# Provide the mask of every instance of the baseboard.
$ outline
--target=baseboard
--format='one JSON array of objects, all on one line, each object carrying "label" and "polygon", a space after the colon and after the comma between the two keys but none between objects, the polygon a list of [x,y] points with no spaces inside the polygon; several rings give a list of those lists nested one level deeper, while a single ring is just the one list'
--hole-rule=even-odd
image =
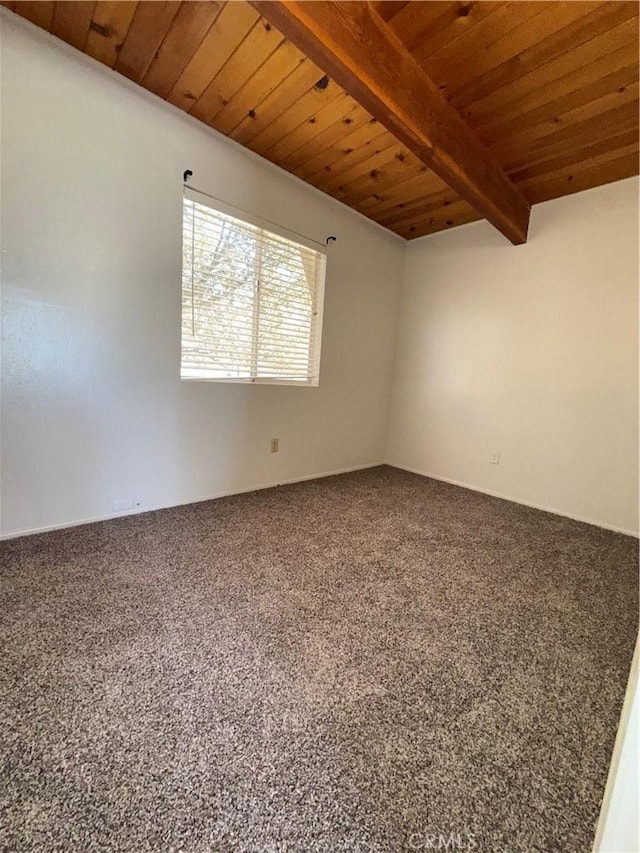
[{"label": "baseboard", "polygon": [[79,520],[65,522],[1,534],[0,541],[8,540],[63,529],[134,515],[147,513],[179,506],[183,506],[235,495],[248,493],[290,484],[324,478],[385,465],[382,461],[361,465],[285,479],[281,479],[271,482],[234,490],[215,493],[192,499],[137,508],[120,512],[84,518]]},{"label": "baseboard", "polygon": [[385,465],[470,490],[587,524],[638,538],[638,532],[599,522],[573,514],[568,513],[546,506],[529,502],[497,492],[393,462],[387,461],[372,463],[270,482],[229,491],[223,491],[184,501],[156,504],[151,506],[59,523],[0,534],[1,541],[94,523],[134,515],[226,497],[295,483],[313,480]]},{"label": "baseboard", "polygon": [[396,468],[425,477],[460,487],[545,512],[604,529],[638,538],[640,534],[635,531],[604,523],[569,513],[547,506],[533,503],[498,492],[490,490],[407,466],[392,462],[386,460],[385,465]]}]

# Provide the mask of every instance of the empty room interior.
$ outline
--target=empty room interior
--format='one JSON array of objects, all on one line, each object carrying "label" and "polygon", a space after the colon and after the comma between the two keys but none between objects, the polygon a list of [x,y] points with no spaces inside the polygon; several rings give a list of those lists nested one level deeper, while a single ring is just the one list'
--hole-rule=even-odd
[{"label": "empty room interior", "polygon": [[458,0],[128,2],[5,2],[0,3],[1,236],[0,849],[9,853],[390,853],[439,850],[496,853],[638,853],[638,836],[638,24],[639,2]]}]

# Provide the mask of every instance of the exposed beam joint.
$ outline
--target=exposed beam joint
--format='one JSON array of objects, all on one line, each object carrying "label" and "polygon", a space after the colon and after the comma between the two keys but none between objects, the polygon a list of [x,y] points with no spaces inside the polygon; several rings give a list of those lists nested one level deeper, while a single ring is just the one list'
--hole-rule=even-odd
[{"label": "exposed beam joint", "polygon": [[369,2],[329,2],[325,0],[252,0],[252,5],[284,35],[342,87],[374,117],[513,243],[520,244],[526,241],[530,209],[528,201],[506,175],[493,155],[479,140]]}]

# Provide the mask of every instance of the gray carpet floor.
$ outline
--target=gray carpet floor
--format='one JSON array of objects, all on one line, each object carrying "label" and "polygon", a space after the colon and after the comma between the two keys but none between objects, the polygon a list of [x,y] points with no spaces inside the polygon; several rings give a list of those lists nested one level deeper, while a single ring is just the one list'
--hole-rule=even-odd
[{"label": "gray carpet floor", "polygon": [[0,543],[3,662],[0,848],[4,851],[174,851],[336,851],[477,850],[483,853],[586,853],[592,843],[635,639],[637,608],[637,541],[627,537],[382,466],[360,472]]}]

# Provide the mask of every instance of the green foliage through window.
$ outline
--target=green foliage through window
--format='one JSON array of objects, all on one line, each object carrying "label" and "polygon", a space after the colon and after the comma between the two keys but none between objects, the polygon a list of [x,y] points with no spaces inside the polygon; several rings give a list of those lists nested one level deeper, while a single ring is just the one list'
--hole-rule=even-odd
[{"label": "green foliage through window", "polygon": [[321,318],[325,262],[324,254],[185,197],[183,207],[182,344],[181,378],[257,382],[286,382],[314,385],[318,383]]}]

